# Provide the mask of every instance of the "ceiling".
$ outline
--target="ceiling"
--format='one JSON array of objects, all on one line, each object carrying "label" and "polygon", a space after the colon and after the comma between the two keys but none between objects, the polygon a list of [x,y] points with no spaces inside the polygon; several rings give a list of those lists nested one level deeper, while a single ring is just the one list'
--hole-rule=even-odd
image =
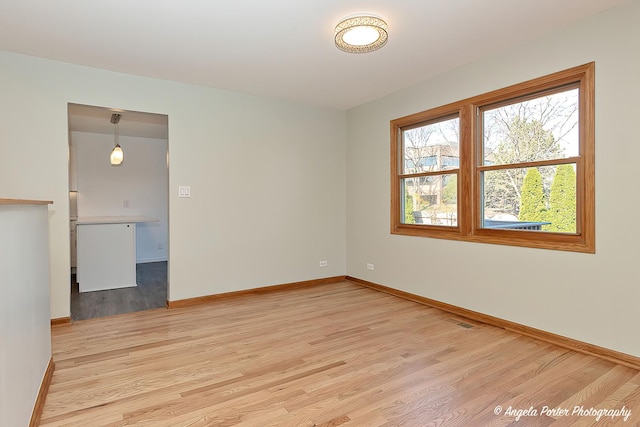
[{"label": "ceiling", "polygon": [[[631,0],[316,0],[217,0],[112,0],[104,2],[81,0],[0,0],[0,50],[137,75],[189,83],[330,108],[347,109],[376,99],[462,65],[533,39],[564,25]],[[336,49],[333,39],[335,25],[343,18],[358,13],[372,13],[386,19],[389,29],[388,44],[380,50],[366,54],[349,54]]]},{"label": "ceiling", "polygon": [[164,140],[168,139],[168,116],[164,115],[111,108],[110,109],[101,107],[75,104],[69,104],[68,109],[68,123],[70,131],[81,132],[107,134],[115,134],[115,126],[111,122],[111,116],[115,113],[121,114],[121,118],[118,124],[118,134],[124,136],[151,138]]}]

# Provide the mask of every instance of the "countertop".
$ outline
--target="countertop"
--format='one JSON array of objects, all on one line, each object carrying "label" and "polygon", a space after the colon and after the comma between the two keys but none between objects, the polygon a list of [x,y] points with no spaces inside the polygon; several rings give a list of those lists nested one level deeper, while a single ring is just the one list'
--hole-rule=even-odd
[{"label": "countertop", "polygon": [[158,222],[160,219],[144,216],[140,216],[132,215],[130,216],[102,216],[82,217],[78,217],[76,221],[76,225],[103,224],[137,223],[154,222]]},{"label": "countertop", "polygon": [[20,205],[33,204],[37,205],[46,204],[50,204],[54,203],[51,201],[35,200],[13,199],[12,199],[0,198],[0,205]]}]

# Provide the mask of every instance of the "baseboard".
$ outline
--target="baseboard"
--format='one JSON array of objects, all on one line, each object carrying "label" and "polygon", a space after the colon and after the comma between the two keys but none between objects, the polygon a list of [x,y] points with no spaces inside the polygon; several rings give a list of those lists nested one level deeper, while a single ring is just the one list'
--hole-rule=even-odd
[{"label": "baseboard", "polygon": [[57,318],[51,319],[51,326],[62,325],[70,324],[71,322],[71,318],[69,317],[60,317],[62,318]]},{"label": "baseboard", "polygon": [[55,368],[55,365],[52,358],[50,358],[49,362],[42,381],[32,413],[31,419],[30,420],[29,427],[37,427],[39,424],[46,398]]},{"label": "baseboard", "polygon": [[236,298],[246,296],[288,290],[305,287],[334,283],[345,281],[345,276],[337,276],[331,277],[283,284],[230,292],[172,301],[167,301],[167,308],[171,309],[203,304],[224,299]]},{"label": "baseboard", "polygon": [[453,305],[406,292],[346,275],[346,280],[363,286],[445,311],[469,319],[514,332],[556,345],[571,350],[603,359],[635,369],[640,370],[640,358],[631,355],[584,342],[520,324]]}]

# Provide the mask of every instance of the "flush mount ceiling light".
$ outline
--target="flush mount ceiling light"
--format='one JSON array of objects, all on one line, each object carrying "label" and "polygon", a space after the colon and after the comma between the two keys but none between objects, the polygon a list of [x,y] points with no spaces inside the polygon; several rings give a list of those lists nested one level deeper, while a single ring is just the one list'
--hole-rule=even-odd
[{"label": "flush mount ceiling light", "polygon": [[335,27],[335,44],[340,50],[351,53],[366,53],[379,49],[385,45],[388,38],[386,22],[377,16],[369,15],[356,15],[344,19]]},{"label": "flush mount ceiling light", "polygon": [[118,124],[121,118],[121,114],[114,113],[111,117],[111,123],[114,124],[114,142],[115,146],[110,155],[110,164],[113,166],[118,166],[122,165],[124,158],[124,154],[122,149],[119,144]]}]

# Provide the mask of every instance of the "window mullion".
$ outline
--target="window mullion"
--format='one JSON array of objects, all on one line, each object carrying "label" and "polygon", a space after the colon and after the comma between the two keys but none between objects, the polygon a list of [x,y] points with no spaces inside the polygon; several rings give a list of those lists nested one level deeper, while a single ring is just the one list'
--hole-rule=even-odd
[{"label": "window mullion", "polygon": [[471,235],[475,216],[474,198],[474,187],[475,183],[474,174],[474,139],[475,135],[474,128],[475,127],[474,108],[472,104],[464,104],[460,110],[460,160],[459,201],[458,205],[460,230],[462,235]]},{"label": "window mullion", "polygon": [[486,166],[477,166],[477,171],[482,172],[500,170],[510,169],[517,168],[526,168],[548,166],[553,166],[565,164],[578,164],[580,160],[580,155],[575,157],[570,157],[566,158],[549,160],[530,162],[515,163],[505,164]]}]

